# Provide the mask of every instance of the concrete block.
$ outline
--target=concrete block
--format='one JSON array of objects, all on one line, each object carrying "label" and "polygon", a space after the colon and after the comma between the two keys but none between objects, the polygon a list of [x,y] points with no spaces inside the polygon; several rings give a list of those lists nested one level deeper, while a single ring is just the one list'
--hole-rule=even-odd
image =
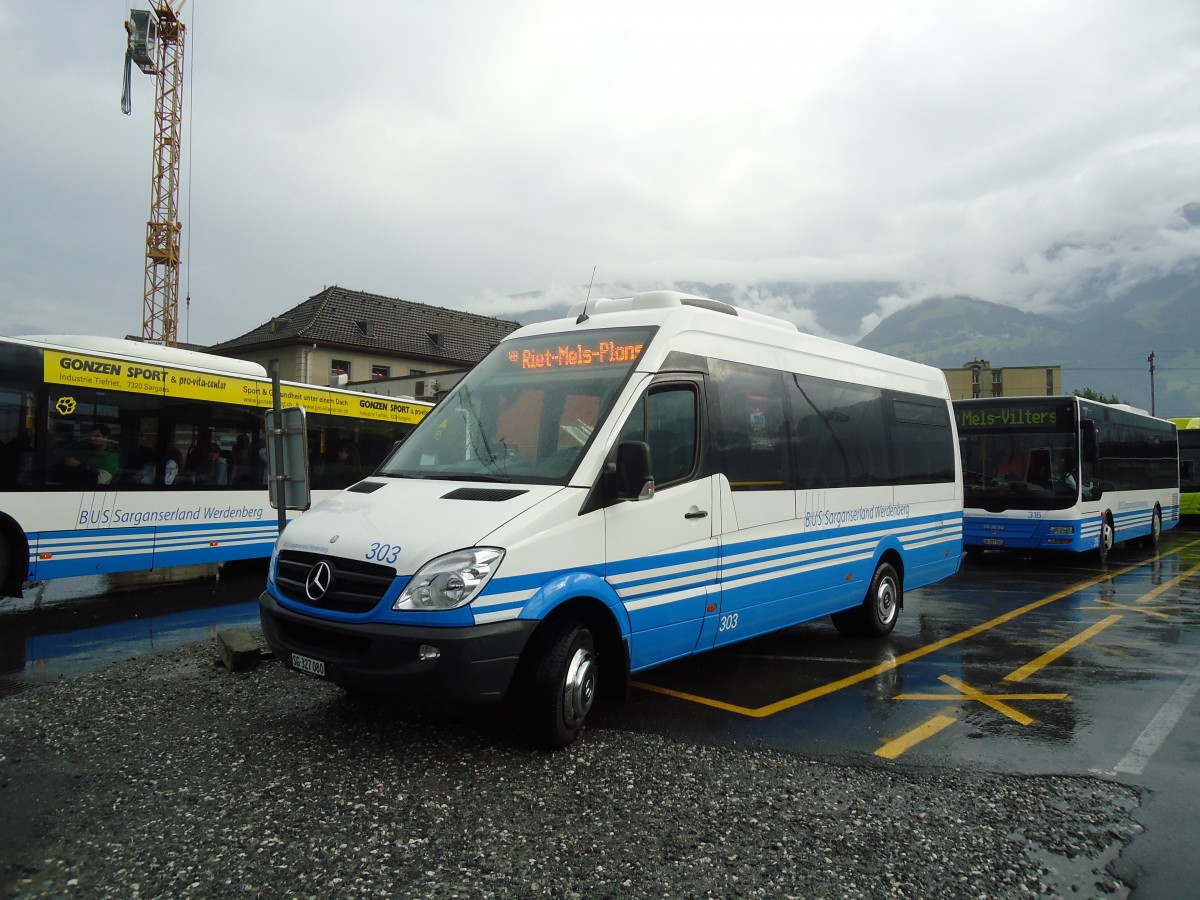
[{"label": "concrete block", "polygon": [[222,662],[231,672],[249,671],[256,667],[261,656],[260,648],[246,628],[238,627],[222,631],[217,634],[218,651]]}]

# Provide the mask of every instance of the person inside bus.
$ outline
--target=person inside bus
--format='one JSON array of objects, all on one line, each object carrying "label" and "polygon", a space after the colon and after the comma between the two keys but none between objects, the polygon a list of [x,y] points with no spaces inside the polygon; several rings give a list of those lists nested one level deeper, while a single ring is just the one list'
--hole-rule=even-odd
[{"label": "person inside bus", "polygon": [[209,445],[205,459],[201,461],[195,472],[196,485],[228,485],[228,461],[224,458],[220,445],[214,442]]},{"label": "person inside bus", "polygon": [[1057,480],[1071,490],[1074,491],[1077,486],[1077,481],[1074,474],[1072,464],[1069,456],[1064,455],[1059,458],[1056,473]]},{"label": "person inside bus", "polygon": [[334,488],[343,488],[360,479],[361,465],[357,447],[348,439],[339,444],[335,457],[324,465],[321,482],[323,487]]},{"label": "person inside bus", "polygon": [[164,463],[164,484],[168,486],[174,485],[182,468],[183,462],[182,452],[176,447],[171,447],[167,453],[167,458]]},{"label": "person inside bus", "polygon": [[1012,481],[1026,481],[1026,472],[1027,460],[1025,454],[1019,449],[1014,441],[1008,440],[1006,447],[1006,453],[1001,458],[995,469],[994,475],[997,480]]},{"label": "person inside bus", "polygon": [[241,432],[236,438],[230,461],[230,483],[237,484],[253,484],[255,480],[255,457],[251,445],[250,435]]},{"label": "person inside bus", "polygon": [[109,438],[111,432],[107,425],[98,422],[91,430],[89,438],[90,446],[78,453],[67,456],[63,461],[70,481],[88,485],[105,486],[110,484],[115,476],[119,467],[119,455],[111,445]]}]

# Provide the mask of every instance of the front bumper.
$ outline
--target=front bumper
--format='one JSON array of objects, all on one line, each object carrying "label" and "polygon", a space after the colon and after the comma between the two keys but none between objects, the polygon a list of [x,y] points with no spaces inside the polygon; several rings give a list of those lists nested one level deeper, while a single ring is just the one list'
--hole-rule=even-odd
[{"label": "front bumper", "polygon": [[[281,606],[267,591],[259,597],[262,628],[269,648],[287,665],[294,668],[293,653],[323,663],[326,679],[346,688],[418,701],[493,702],[504,699],[522,653],[538,623],[534,621],[516,620],[455,628],[373,624],[361,625],[327,621],[296,613]],[[441,655],[435,659],[421,659],[417,651],[423,644],[437,648]]]}]

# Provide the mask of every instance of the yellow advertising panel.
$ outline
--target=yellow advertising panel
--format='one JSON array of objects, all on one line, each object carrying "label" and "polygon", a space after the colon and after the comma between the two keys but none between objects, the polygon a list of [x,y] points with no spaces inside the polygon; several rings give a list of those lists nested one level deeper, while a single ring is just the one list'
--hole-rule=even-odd
[{"label": "yellow advertising panel", "polygon": [[[48,384],[128,392],[268,409],[273,405],[271,382],[241,376],[207,373],[146,362],[132,362],[87,354],[46,350],[44,354],[44,380]],[[409,424],[419,422],[428,408],[424,405],[354,392],[336,391],[313,386],[286,383],[281,385],[281,406],[303,406],[308,412]]]}]

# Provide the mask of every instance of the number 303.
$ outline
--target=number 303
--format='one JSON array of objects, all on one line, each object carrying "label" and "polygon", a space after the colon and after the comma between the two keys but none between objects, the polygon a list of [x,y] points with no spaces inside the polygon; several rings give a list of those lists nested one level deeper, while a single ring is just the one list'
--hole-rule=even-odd
[{"label": "number 303", "polygon": [[370,560],[374,559],[384,563],[393,564],[395,563],[401,550],[401,546],[378,543],[372,543],[369,550],[365,555],[366,559]]},{"label": "number 303", "polygon": [[737,628],[738,624],[738,614],[730,614],[732,615],[721,616],[719,623],[719,631],[722,632],[733,630]]}]

